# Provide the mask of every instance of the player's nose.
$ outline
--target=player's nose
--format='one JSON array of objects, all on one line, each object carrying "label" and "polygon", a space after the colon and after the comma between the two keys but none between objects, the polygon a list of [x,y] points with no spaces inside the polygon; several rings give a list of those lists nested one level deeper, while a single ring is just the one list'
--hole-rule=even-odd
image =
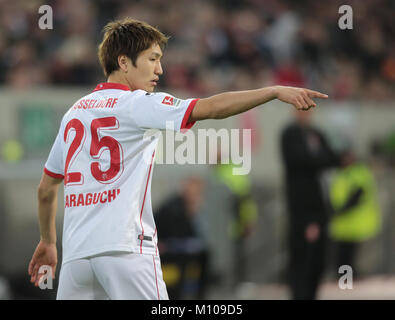
[{"label": "player's nose", "polygon": [[163,74],[163,70],[160,62],[159,61],[156,65],[155,70],[155,74],[157,75],[161,75]]}]

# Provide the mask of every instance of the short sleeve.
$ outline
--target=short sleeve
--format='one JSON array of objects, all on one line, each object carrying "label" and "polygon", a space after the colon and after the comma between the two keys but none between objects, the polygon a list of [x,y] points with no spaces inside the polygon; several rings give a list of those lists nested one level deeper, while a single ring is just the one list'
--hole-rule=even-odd
[{"label": "short sleeve", "polygon": [[59,129],[59,131],[56,138],[44,167],[44,171],[48,176],[59,179],[63,179],[64,177],[63,153],[62,146],[61,148],[62,138],[61,132]]},{"label": "short sleeve", "polygon": [[176,131],[184,131],[190,129],[196,122],[188,122],[190,115],[198,100],[199,99],[179,99],[166,93],[150,93],[140,90],[139,92],[132,101],[132,115],[133,119],[138,126],[144,129],[173,129]]}]

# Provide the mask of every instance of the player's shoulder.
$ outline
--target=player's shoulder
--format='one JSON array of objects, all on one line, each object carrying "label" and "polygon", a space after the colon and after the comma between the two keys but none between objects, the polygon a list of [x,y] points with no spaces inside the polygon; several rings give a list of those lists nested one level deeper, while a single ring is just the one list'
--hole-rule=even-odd
[{"label": "player's shoulder", "polygon": [[135,89],[137,90],[129,91],[125,91],[120,93],[118,97],[121,100],[130,100],[137,99],[154,96],[154,93],[151,93],[141,89]]},{"label": "player's shoulder", "polygon": [[134,97],[147,98],[151,98],[161,96],[165,94],[166,93],[160,92],[150,92],[140,89],[136,89],[138,90],[131,91],[131,92]]},{"label": "player's shoulder", "polygon": [[142,103],[149,103],[158,102],[158,100],[163,101],[164,97],[173,98],[174,100],[174,96],[164,92],[148,92],[144,90],[139,89],[137,90],[131,91],[128,93],[128,97],[133,100],[134,99],[135,99]]},{"label": "player's shoulder", "polygon": [[81,102],[81,101],[85,101],[92,98],[94,93],[95,92],[91,92],[87,94],[76,100],[70,107],[66,112],[63,117],[63,119],[67,118],[67,117],[73,110],[77,109]]}]

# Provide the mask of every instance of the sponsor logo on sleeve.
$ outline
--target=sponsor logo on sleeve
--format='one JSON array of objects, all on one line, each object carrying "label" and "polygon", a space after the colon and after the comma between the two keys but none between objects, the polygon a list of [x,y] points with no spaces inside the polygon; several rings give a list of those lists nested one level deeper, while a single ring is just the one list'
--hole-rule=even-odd
[{"label": "sponsor logo on sleeve", "polygon": [[174,100],[174,98],[170,96],[165,96],[165,97],[162,102],[162,104],[166,104],[172,106],[173,106]]},{"label": "sponsor logo on sleeve", "polygon": [[180,105],[181,101],[182,100],[169,96],[165,96],[165,97],[162,102],[162,104],[165,104],[171,106],[178,107]]}]

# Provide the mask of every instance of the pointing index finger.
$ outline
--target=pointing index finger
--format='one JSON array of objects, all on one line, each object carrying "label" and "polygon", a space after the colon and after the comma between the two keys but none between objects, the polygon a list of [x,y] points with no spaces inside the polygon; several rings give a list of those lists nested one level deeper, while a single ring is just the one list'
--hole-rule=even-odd
[{"label": "pointing index finger", "polygon": [[315,91],[311,90],[308,90],[308,93],[310,97],[317,98],[322,98],[327,99],[328,97],[328,95]]}]

